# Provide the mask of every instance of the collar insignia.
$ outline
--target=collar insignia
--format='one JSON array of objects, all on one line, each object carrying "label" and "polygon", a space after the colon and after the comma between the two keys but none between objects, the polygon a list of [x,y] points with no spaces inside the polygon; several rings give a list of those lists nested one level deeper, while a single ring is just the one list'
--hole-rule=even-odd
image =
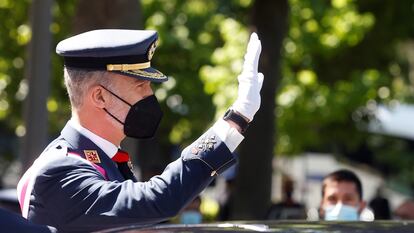
[{"label": "collar insignia", "polygon": [[96,150],[84,150],[84,154],[86,159],[87,160],[93,163],[101,163],[99,156]]}]

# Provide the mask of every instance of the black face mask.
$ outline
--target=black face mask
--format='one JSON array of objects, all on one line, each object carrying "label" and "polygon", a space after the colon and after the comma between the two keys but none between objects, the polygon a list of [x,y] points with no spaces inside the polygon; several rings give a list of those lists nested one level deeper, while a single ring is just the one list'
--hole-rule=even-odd
[{"label": "black face mask", "polygon": [[117,121],[124,126],[124,132],[126,136],[139,139],[152,138],[157,130],[163,114],[161,110],[160,106],[155,95],[149,96],[139,101],[132,105],[114,93],[103,86],[102,87],[106,90],[119,99],[131,107],[126,117],[125,122],[120,121],[119,119],[112,114],[105,108],[104,109],[107,113]]}]

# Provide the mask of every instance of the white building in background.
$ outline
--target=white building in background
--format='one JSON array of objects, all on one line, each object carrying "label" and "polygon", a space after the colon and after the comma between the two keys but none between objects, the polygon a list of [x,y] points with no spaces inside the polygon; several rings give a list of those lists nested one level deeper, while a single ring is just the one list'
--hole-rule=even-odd
[{"label": "white building in background", "polygon": [[[293,195],[294,199],[306,205],[311,214],[316,212],[321,200],[321,190],[323,177],[336,170],[344,168],[354,171],[361,180],[363,188],[363,199],[368,202],[375,197],[380,186],[384,184],[384,180],[379,173],[367,167],[354,165],[350,166],[337,161],[333,155],[325,154],[308,153],[300,156],[290,157],[279,157],[274,159],[273,164],[274,173],[272,187],[272,201],[277,202],[281,200],[282,196],[282,191],[281,187],[282,175],[286,175],[292,178],[295,183],[295,190]],[[409,197],[385,187],[383,194],[389,200],[391,211],[398,207],[404,201]]]},{"label": "white building in background", "polygon": [[405,139],[414,140],[414,105],[410,104],[401,104],[397,102],[392,105],[388,106],[380,105],[376,106],[373,110],[373,115],[375,119],[371,121],[368,126],[368,131],[374,133],[387,135]]}]

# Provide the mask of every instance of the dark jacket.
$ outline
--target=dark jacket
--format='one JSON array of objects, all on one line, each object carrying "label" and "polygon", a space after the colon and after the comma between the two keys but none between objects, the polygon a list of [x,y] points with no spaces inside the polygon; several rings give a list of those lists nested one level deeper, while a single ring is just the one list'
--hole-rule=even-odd
[{"label": "dark jacket", "polygon": [[[216,175],[235,163],[235,159],[227,147],[211,129],[183,151],[181,157],[167,166],[161,175],[155,176],[146,182],[134,182],[123,178],[116,165],[97,145],[67,124],[61,132],[61,136],[51,143],[39,157],[28,171],[33,182],[28,185],[30,193],[30,203],[28,209],[28,219],[36,223],[54,226],[61,232],[78,232],[93,231],[132,223],[145,225],[158,223],[174,216],[212,181]],[[85,151],[94,151],[99,157],[100,162],[92,166],[90,162],[84,158]],[[97,169],[96,165],[104,169],[107,177],[106,177]]]}]

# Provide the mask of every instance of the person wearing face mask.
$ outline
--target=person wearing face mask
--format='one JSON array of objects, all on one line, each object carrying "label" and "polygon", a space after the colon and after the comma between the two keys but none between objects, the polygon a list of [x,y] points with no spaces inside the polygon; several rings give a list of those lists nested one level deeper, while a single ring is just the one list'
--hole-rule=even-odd
[{"label": "person wearing face mask", "polygon": [[262,45],[256,33],[252,33],[244,60],[243,70],[238,77],[239,85],[237,99],[224,116],[194,142],[183,150],[180,158],[170,163],[162,173],[145,182],[138,182],[129,166],[129,154],[120,148],[121,142],[126,136],[136,138],[153,138],[162,117],[162,111],[151,87],[151,83],[166,82],[169,78],[151,66],[151,61],[158,43],[157,31],[141,30],[102,29],[83,33],[61,41],[56,48],[56,52],[64,58],[64,74],[65,84],[71,104],[72,116],[63,129],[60,136],[50,143],[21,178],[17,187],[20,206],[24,217],[35,223],[53,226],[61,232],[87,232],[110,228],[132,223],[142,225],[154,224],[165,221],[175,216],[193,199],[219,174],[235,163],[234,151],[243,139],[243,134],[260,106],[260,92],[264,76],[258,72],[258,64]]},{"label": "person wearing face mask", "polygon": [[362,194],[363,192],[361,182],[354,172],[349,170],[343,169],[332,172],[324,178],[322,186],[322,198],[319,211],[321,219],[329,221],[358,221],[362,212],[366,206],[366,202],[362,198]]},{"label": "person wearing face mask", "polygon": [[198,224],[202,223],[203,219],[203,217],[200,210],[201,203],[201,199],[200,196],[197,196],[194,200],[190,202],[190,204],[185,207],[179,215],[179,223],[184,224]]}]

